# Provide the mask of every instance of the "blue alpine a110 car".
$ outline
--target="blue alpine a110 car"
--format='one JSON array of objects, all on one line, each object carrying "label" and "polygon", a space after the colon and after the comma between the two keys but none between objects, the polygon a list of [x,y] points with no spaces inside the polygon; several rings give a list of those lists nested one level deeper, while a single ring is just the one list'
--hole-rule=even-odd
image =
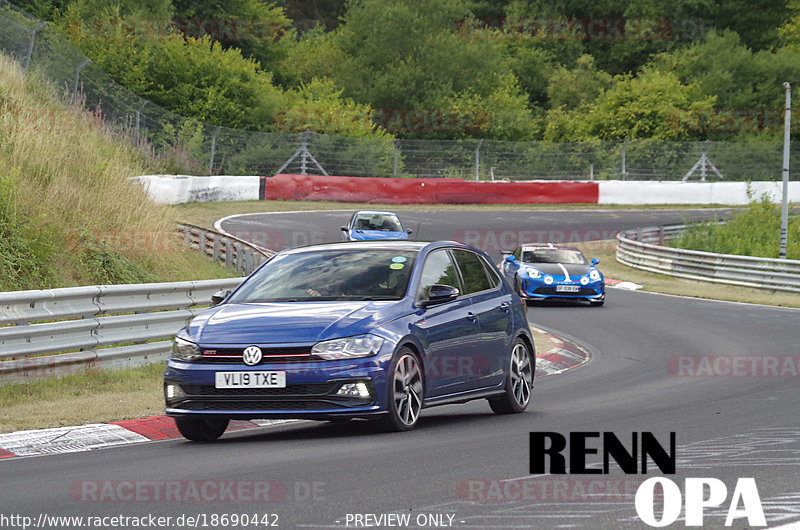
[{"label": "blue alpine a110 car", "polygon": [[412,229],[405,229],[397,215],[392,212],[384,211],[362,210],[354,213],[347,225],[341,227],[345,241],[374,240],[407,240],[412,232]]},{"label": "blue alpine a110 car", "polygon": [[379,241],[335,243],[291,249],[276,254],[232,292],[217,292],[212,300],[218,304],[200,313],[175,338],[164,378],[166,410],[186,438],[199,441],[215,440],[224,432],[230,419],[301,418],[339,421],[356,418],[373,419],[381,430],[402,431],[415,427],[422,408],[486,398],[492,410],[498,414],[523,412],[529,403],[535,367],[534,348],[523,301],[501,277],[483,252],[456,242]]},{"label": "blue alpine a110 car", "polygon": [[605,287],[604,276],[596,267],[600,260],[593,259],[589,263],[579,249],[571,247],[548,244],[532,244],[517,247],[511,255],[507,255],[499,267],[505,277],[521,297],[529,300],[564,299],[587,300],[593,305],[602,306],[605,300]]}]

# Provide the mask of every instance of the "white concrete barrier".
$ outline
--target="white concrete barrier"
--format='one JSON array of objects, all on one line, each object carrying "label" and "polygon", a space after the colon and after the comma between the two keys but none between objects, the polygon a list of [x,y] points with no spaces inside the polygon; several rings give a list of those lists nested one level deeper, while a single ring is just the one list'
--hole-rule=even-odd
[{"label": "white concrete barrier", "polygon": [[[649,204],[709,204],[744,205],[751,201],[747,194],[748,186],[757,200],[764,193],[769,194],[773,202],[780,202],[782,195],[782,185],[781,181],[729,182],[692,182],[670,181],[597,181],[599,185],[598,204],[644,205]],[[800,181],[789,182],[789,202],[800,202]]]},{"label": "white concrete barrier", "polygon": [[177,204],[189,202],[238,201],[259,200],[259,176],[195,176],[173,175],[149,175],[132,178],[144,186],[147,194],[154,202],[162,204]]}]

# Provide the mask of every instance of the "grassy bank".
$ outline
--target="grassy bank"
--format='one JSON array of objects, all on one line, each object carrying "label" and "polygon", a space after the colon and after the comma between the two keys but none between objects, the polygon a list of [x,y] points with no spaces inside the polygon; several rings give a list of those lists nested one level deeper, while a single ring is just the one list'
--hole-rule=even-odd
[{"label": "grassy bank", "polygon": [[154,205],[138,186],[129,182],[130,177],[159,171],[158,163],[105,129],[102,116],[60,103],[53,88],[32,75],[24,76],[17,62],[0,54],[0,291],[60,287],[91,284],[166,281],[220,277],[229,274],[198,253],[183,251],[173,238],[175,214],[171,208]]}]

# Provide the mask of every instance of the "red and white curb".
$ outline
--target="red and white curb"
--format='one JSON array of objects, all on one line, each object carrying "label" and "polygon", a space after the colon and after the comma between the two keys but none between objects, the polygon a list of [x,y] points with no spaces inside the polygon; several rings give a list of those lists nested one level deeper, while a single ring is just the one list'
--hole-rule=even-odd
[{"label": "red and white curb", "polygon": [[[181,438],[173,419],[162,415],[144,418],[118,421],[107,424],[91,424],[73,427],[63,427],[15,432],[6,434],[0,434],[0,459],[86,451],[108,447],[161,440]],[[234,431],[275,425],[297,420],[234,420],[229,424],[228,431]]]},{"label": "red and white curb", "polygon": [[[116,446],[155,441],[181,438],[173,419],[163,415],[119,421],[106,424],[91,424],[80,426],[21,431],[0,435],[0,460],[54,454],[81,452]],[[540,329],[532,328],[548,337],[555,346],[547,352],[536,356],[536,378],[557,374],[586,363],[590,358],[589,352],[579,346]],[[227,431],[235,431],[295,422],[300,420],[232,420]]]},{"label": "red and white curb", "polygon": [[641,289],[644,286],[634,283],[635,282],[623,281],[614,279],[606,278],[605,283],[607,287],[633,291]]},{"label": "red and white curb", "polygon": [[567,370],[575,368],[586,363],[590,360],[591,356],[587,350],[572,342],[566,342],[559,337],[538,328],[532,327],[537,332],[546,336],[555,346],[545,353],[537,353],[536,360],[536,378],[538,378],[561,373]]}]

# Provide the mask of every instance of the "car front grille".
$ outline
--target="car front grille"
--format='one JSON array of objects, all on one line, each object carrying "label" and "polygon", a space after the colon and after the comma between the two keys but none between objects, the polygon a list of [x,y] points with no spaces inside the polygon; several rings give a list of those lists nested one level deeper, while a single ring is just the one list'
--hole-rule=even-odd
[{"label": "car front grille", "polygon": [[[311,354],[312,346],[289,347],[272,347],[264,346],[261,347],[263,358],[260,364],[271,363],[291,363],[315,361],[322,360]],[[208,363],[243,363],[242,358],[244,347],[238,348],[202,348],[202,358],[197,362]]]},{"label": "car front grille", "polygon": [[190,397],[201,396],[274,396],[325,395],[337,389],[342,384],[328,383],[320,383],[318,384],[300,384],[288,385],[284,388],[235,388],[219,389],[212,385],[180,385],[185,394]]}]

